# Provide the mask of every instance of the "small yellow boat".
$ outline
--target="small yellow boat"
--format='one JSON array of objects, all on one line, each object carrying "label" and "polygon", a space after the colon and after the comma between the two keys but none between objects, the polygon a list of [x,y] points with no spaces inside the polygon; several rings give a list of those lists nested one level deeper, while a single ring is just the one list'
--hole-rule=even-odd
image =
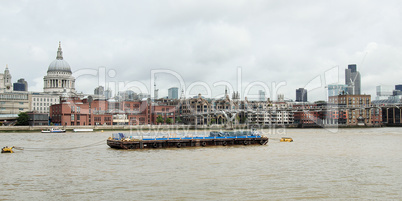
[{"label": "small yellow boat", "polygon": [[13,153],[13,150],[11,150],[15,147],[9,147],[5,146],[7,147],[3,147],[1,153]]},{"label": "small yellow boat", "polygon": [[289,137],[282,137],[280,140],[280,142],[293,142],[293,139]]}]

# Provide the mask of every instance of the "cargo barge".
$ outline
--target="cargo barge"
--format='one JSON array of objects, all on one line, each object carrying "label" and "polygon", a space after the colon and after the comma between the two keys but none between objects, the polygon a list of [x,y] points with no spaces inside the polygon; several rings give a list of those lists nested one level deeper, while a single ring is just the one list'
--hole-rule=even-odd
[{"label": "cargo barge", "polygon": [[121,133],[115,134],[107,140],[107,145],[112,148],[121,149],[146,149],[169,148],[201,147],[217,146],[252,145],[266,145],[268,142],[268,137],[262,136],[253,132],[254,131],[249,132],[211,132],[209,137],[175,137],[171,138],[161,137],[148,138],[136,139],[125,135]]}]

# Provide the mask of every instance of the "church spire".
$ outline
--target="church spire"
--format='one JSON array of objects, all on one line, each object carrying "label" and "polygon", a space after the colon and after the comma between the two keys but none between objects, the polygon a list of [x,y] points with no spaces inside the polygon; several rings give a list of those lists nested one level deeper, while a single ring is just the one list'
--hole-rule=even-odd
[{"label": "church spire", "polygon": [[59,41],[59,45],[57,53],[57,55],[56,59],[61,60],[63,60],[62,52],[63,54],[61,46],[61,41]]}]

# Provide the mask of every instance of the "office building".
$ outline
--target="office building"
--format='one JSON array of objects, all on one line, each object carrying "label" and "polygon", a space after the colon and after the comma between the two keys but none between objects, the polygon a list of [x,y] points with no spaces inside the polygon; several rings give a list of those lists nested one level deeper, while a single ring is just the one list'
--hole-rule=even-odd
[{"label": "office building", "polygon": [[13,83],[13,90],[16,91],[28,91],[28,83],[22,78],[17,81],[19,82]]},{"label": "office building", "polygon": [[178,99],[178,88],[176,87],[171,87],[173,88],[169,88],[168,91],[168,99]]},{"label": "office building", "polygon": [[400,85],[395,85],[395,90],[397,90],[402,91],[402,84],[398,84]]},{"label": "office building", "polygon": [[349,66],[348,64],[348,69],[345,69],[345,84],[348,85],[348,94],[351,95],[360,95],[361,93],[361,76],[359,72],[358,70],[357,72],[357,65],[355,64],[350,64]]},{"label": "office building", "polygon": [[296,102],[307,102],[307,90],[303,88],[298,88],[300,89],[296,89]]}]

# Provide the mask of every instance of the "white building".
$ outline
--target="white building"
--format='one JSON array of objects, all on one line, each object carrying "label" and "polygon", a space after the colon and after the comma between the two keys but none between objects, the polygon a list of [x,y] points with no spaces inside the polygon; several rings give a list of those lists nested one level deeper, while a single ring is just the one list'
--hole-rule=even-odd
[{"label": "white building", "polygon": [[52,94],[40,92],[31,92],[30,101],[30,110],[32,111],[36,111],[42,113],[49,113],[49,107],[54,104],[59,104],[60,100],[60,95],[56,94]]},{"label": "white building", "polygon": [[8,92],[4,93],[0,93],[0,114],[18,114],[21,112],[26,112],[30,110],[29,103],[29,94],[25,92]]}]

